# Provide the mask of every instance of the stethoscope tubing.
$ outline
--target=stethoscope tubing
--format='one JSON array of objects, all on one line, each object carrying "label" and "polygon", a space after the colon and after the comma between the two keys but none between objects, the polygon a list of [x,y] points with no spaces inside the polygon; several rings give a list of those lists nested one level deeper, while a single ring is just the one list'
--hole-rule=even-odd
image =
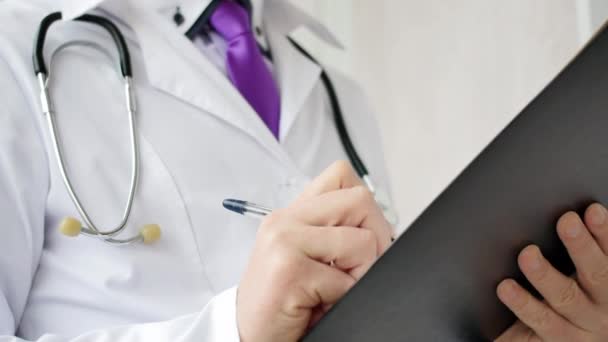
[{"label": "stethoscope tubing", "polygon": [[50,14],[42,20],[36,38],[33,59],[33,66],[41,91],[42,110],[45,115],[53,145],[53,149],[63,181],[70,197],[86,226],[80,231],[85,235],[99,238],[106,242],[116,244],[128,244],[142,239],[140,235],[127,239],[114,239],[113,237],[121,233],[125,228],[131,213],[139,177],[139,151],[137,137],[135,130],[136,103],[132,87],[132,76],[130,57],[126,41],[116,26],[109,20],[103,17],[86,14],[76,19],[77,20],[96,24],[104,28],[112,37],[117,47],[119,54],[121,72],[124,80],[124,87],[128,117],[131,152],[131,170],[129,191],[121,219],[115,228],[108,230],[102,230],[93,222],[74,188],[66,169],[65,159],[60,136],[48,90],[49,71],[46,66],[43,53],[47,33],[51,25],[62,18],[60,11]]},{"label": "stethoscope tubing", "polygon": [[344,149],[354,169],[358,175],[363,181],[371,193],[376,193],[376,187],[369,174],[369,172],[365,164],[360,157],[352,141],[345,123],[341,105],[336,91],[334,85],[325,69],[321,65],[311,54],[298,43],[290,37],[287,38],[295,48],[312,62],[321,68],[321,79],[328,94],[330,105],[332,109],[333,117],[338,133],[339,138]]},{"label": "stethoscope tubing", "polygon": [[321,68],[321,79],[327,91],[333,113],[333,117],[338,133],[340,139],[344,149],[353,167],[359,176],[362,178],[369,175],[368,170],[361,158],[360,158],[356,149],[353,144],[345,124],[341,106],[334,86],[326,71],[316,59],[298,43],[290,37],[287,38],[295,48],[312,62]]},{"label": "stethoscope tubing", "polygon": [[[91,23],[99,26],[103,28],[109,33],[115,44],[118,51],[121,71],[123,77],[132,77],[132,69],[130,55],[126,40],[116,25],[110,20],[101,16],[89,14],[83,14],[73,20]],[[62,19],[62,12],[53,12],[41,20],[35,39],[34,52],[32,60],[34,72],[36,75],[40,73],[48,74],[43,52],[47,34],[52,24]]]}]

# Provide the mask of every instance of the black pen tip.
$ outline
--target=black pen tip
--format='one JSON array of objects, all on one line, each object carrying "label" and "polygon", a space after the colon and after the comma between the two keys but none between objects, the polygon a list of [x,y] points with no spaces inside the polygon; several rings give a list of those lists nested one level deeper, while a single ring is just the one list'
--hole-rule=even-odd
[{"label": "black pen tip", "polygon": [[241,214],[244,214],[245,210],[245,206],[246,202],[241,200],[229,199],[225,199],[222,203],[224,208],[231,211]]}]

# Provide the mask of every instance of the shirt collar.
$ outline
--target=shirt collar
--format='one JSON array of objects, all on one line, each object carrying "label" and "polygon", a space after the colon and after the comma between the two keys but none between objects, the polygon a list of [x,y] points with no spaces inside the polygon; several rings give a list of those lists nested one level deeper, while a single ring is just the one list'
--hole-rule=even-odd
[{"label": "shirt collar", "polygon": [[[124,6],[128,6],[127,2],[138,7],[147,6],[145,7],[155,9],[162,15],[172,22],[177,9],[177,7],[183,16],[184,22],[177,27],[185,33],[189,29],[214,0],[60,0],[61,4],[60,8],[65,19],[72,19],[91,10],[96,7],[101,6],[115,13],[120,13]],[[341,42],[324,26],[305,12],[289,4],[287,0],[248,0],[251,1],[253,13],[253,25],[256,27],[262,27],[262,14],[265,3],[272,2],[282,2],[282,5],[290,7],[293,12],[296,13],[296,20],[292,21],[284,33],[288,34],[302,26],[306,27],[324,41],[338,48],[343,48]]]}]

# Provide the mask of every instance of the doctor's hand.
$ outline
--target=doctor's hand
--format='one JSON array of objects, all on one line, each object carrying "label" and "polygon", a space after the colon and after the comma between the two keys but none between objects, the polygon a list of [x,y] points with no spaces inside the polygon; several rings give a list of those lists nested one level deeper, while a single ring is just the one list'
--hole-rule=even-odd
[{"label": "doctor's hand", "polygon": [[360,279],[390,243],[391,229],[369,191],[362,186],[348,163],[340,162],[333,165],[311,183],[299,198],[287,208],[275,211],[264,220],[259,229],[251,259],[238,288],[237,309],[237,319],[242,342],[298,341],[310,327]]},{"label": "doctor's hand", "polygon": [[557,225],[557,231],[576,267],[576,275],[572,277],[559,273],[544,257],[538,247],[530,246],[521,251],[518,261],[520,268],[526,277],[542,296],[544,301],[538,300],[512,280],[505,280],[499,285],[497,292],[500,299],[519,318],[518,322],[496,340],[500,342],[515,341],[575,341],[579,342],[592,341],[608,341],[608,212],[602,205],[594,204],[587,209],[583,221],[576,213],[570,212],[561,217]]}]

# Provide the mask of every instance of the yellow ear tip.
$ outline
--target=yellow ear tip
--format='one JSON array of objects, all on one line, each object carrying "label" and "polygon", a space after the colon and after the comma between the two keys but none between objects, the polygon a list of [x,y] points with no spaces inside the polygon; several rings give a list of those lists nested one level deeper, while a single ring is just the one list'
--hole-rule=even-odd
[{"label": "yellow ear tip", "polygon": [[58,227],[58,230],[64,235],[71,237],[75,237],[79,235],[81,231],[82,225],[80,221],[72,217],[65,217],[60,223]]},{"label": "yellow ear tip", "polygon": [[151,244],[159,240],[161,236],[161,229],[159,225],[157,224],[148,224],[146,225],[145,225],[141,228],[140,233],[143,238],[143,242],[146,244]]}]

